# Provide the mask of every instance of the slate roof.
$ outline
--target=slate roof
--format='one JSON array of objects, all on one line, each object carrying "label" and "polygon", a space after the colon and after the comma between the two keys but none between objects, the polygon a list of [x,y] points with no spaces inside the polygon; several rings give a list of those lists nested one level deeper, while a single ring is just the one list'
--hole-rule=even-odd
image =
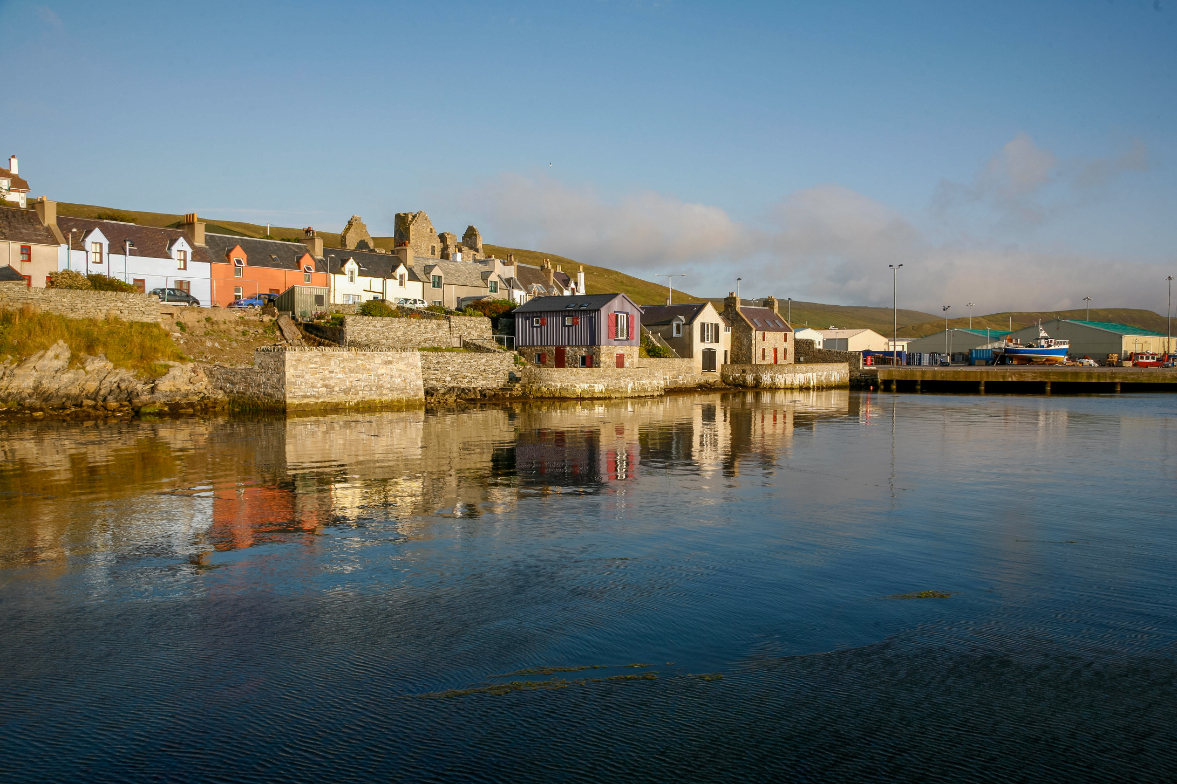
[{"label": "slate roof", "polygon": [[[165,259],[170,257],[168,246],[175,240],[186,235],[178,229],[152,227],[122,222],[72,217],[59,217],[58,226],[69,243],[71,228],[73,231],[72,250],[86,250],[83,245],[83,236],[97,227],[109,242],[109,253],[121,255],[126,247],[124,241],[129,239],[133,246],[129,255],[148,258]],[[190,260],[197,262],[210,262],[210,256],[203,248],[195,246]]]},{"label": "slate roof", "polygon": [[483,277],[483,273],[488,271],[488,267],[472,262],[461,262],[435,259],[428,257],[416,257],[416,265],[420,266],[423,280],[427,280],[434,274],[441,274],[444,279],[444,283],[470,287],[487,287],[486,281]]},{"label": "slate roof", "polygon": [[1123,335],[1140,336],[1165,337],[1163,333],[1119,323],[1066,319],[1059,320],[1068,323],[1077,324]]},{"label": "slate roof", "polygon": [[0,211],[0,240],[32,244],[51,245],[58,244],[50,228],[42,225],[35,211],[31,209],[25,209],[2,207]]},{"label": "slate roof", "polygon": [[701,314],[707,303],[691,303],[686,304],[663,306],[650,305],[642,307],[642,326],[653,326],[670,324],[675,318],[681,316],[685,323],[692,323]]},{"label": "slate roof", "polygon": [[[546,291],[548,284],[546,274],[541,268],[516,263],[515,268],[515,277],[525,290],[534,285],[542,286]],[[564,272],[554,272],[554,280],[566,290],[571,284],[571,278]]]},{"label": "slate roof", "polygon": [[770,308],[743,306],[739,311],[755,331],[789,332],[793,331],[784,320]]},{"label": "slate roof", "polygon": [[[239,244],[247,256],[246,265],[250,267],[257,267],[301,271],[300,260],[308,251],[307,247],[301,243],[296,243],[252,238],[232,235],[223,235],[206,232],[205,238],[208,255],[214,263],[231,263],[227,253]],[[327,272],[327,267],[325,259],[315,259],[315,272]]]},{"label": "slate roof", "polygon": [[5,178],[10,180],[10,189],[14,191],[29,191],[29,186],[28,182],[18,175],[13,175],[9,169],[0,167],[0,178]]},{"label": "slate roof", "polygon": [[25,282],[24,277],[19,272],[9,265],[0,266],[0,282],[15,281]]},{"label": "slate roof", "polygon": [[[360,269],[361,274],[368,277],[387,278],[392,278],[395,270],[400,263],[400,258],[391,254],[345,249],[328,248],[324,250],[325,257],[327,264],[327,271],[333,274],[342,274],[341,270],[349,259],[354,259]],[[416,267],[407,267],[409,280],[419,282],[423,281],[422,275]]]},{"label": "slate roof", "polygon": [[514,312],[549,312],[574,308],[589,310],[599,310],[618,297],[626,295],[614,293],[589,295],[537,297],[518,307]]}]

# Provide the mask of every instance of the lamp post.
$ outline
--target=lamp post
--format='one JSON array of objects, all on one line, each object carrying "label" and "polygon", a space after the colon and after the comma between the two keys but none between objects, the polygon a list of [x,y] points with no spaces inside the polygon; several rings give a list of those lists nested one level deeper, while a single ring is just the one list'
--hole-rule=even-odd
[{"label": "lamp post", "polygon": [[792,322],[791,315],[791,303],[792,301],[790,296],[788,299],[788,315],[787,319],[790,326]]},{"label": "lamp post", "polygon": [[673,277],[685,277],[685,274],[656,274],[655,278],[660,276],[668,278],[668,294],[667,305],[672,305],[673,291]]},{"label": "lamp post", "polygon": [[893,265],[888,265],[893,271],[893,338],[891,346],[891,355],[892,365],[897,364],[897,272],[904,264]]},{"label": "lamp post", "polygon": [[1086,320],[1090,322],[1090,302],[1092,301],[1092,297],[1086,296],[1082,299],[1087,303],[1086,308]]},{"label": "lamp post", "polygon": [[1171,312],[1171,296],[1172,282],[1175,277],[1171,275],[1166,278],[1168,285],[1167,325],[1167,334],[1166,353],[1172,354]]},{"label": "lamp post", "polygon": [[975,303],[970,302],[966,304],[969,309],[969,329],[971,330],[973,326],[971,310],[973,306],[974,308]]},{"label": "lamp post", "polygon": [[945,328],[946,354],[949,364],[951,364],[951,356],[949,346],[949,336],[950,334],[948,326],[948,316],[947,314],[951,306],[947,305],[943,306],[945,316]]}]

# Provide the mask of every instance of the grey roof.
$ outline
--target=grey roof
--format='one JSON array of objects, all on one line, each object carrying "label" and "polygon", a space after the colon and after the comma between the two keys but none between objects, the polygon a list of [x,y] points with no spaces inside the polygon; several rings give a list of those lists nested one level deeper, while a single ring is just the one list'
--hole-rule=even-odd
[{"label": "grey roof", "polygon": [[431,276],[435,274],[442,274],[445,284],[473,287],[486,287],[486,280],[483,276],[484,273],[492,274],[487,267],[473,262],[462,262],[434,259],[427,257],[416,257],[423,279],[427,280]]},{"label": "grey roof", "polygon": [[[239,244],[247,256],[246,266],[294,270],[300,270],[299,261],[309,252],[306,246],[299,243],[206,233],[205,238],[206,247],[213,263],[230,263],[228,253]],[[326,272],[327,268],[324,259],[315,259],[315,272]]]},{"label": "grey roof", "polygon": [[628,299],[624,294],[613,293],[606,294],[567,296],[557,296],[537,297],[518,307],[514,312],[548,312],[568,309],[573,307],[598,310],[604,307],[618,297],[624,297]]},{"label": "grey roof", "polygon": [[0,239],[14,242],[47,245],[57,245],[58,241],[53,235],[52,230],[42,224],[35,211],[31,209],[23,209],[5,206],[0,208]]},{"label": "grey roof", "polygon": [[[345,249],[327,248],[324,252],[328,267],[328,271],[332,274],[339,274],[342,267],[350,259],[354,259],[359,267],[362,274],[368,277],[391,278],[400,263],[399,257],[391,254]],[[423,280],[422,276],[415,267],[409,266],[408,271],[408,279],[419,282]]]},{"label": "grey roof", "polygon": [[642,326],[652,326],[669,324],[677,317],[681,317],[685,323],[692,323],[701,313],[708,303],[691,303],[686,304],[663,306],[651,305],[642,307]]},{"label": "grey roof", "polygon": [[787,325],[787,322],[769,307],[741,307],[739,312],[756,331],[791,332],[792,328]]},{"label": "grey roof", "polygon": [[[166,259],[170,257],[169,248],[174,241],[185,236],[183,230],[177,229],[146,226],[125,222],[64,216],[58,219],[58,227],[68,239],[73,229],[73,250],[87,250],[83,245],[83,236],[95,228],[99,229],[109,242],[109,252],[120,255],[129,248],[131,255],[149,258]],[[209,262],[210,258],[203,247],[193,246],[192,262]],[[130,241],[130,248],[125,244]]]},{"label": "grey roof", "polygon": [[0,266],[0,282],[9,281],[16,281],[25,282],[24,277],[19,272],[9,265]]},{"label": "grey roof", "polygon": [[[516,263],[515,268],[515,276],[525,291],[532,286],[541,286],[546,292],[548,289],[548,281],[545,271],[538,267]],[[555,282],[566,290],[572,281],[566,273],[553,271],[553,276]]]}]

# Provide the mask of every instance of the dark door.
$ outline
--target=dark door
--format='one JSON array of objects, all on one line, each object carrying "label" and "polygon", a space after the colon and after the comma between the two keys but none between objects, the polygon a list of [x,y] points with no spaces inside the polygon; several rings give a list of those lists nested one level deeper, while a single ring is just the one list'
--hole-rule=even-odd
[{"label": "dark door", "polygon": [[566,368],[566,351],[565,347],[556,347],[555,352],[555,368]]},{"label": "dark door", "polygon": [[716,371],[716,359],[717,353],[715,349],[704,349],[702,357],[702,370],[705,372],[712,372]]},{"label": "dark door", "polygon": [[625,368],[625,353],[617,353],[616,356],[616,368]]},{"label": "dark door", "polygon": [[774,349],[774,361],[773,359],[774,364],[778,364],[778,350],[775,346]]}]

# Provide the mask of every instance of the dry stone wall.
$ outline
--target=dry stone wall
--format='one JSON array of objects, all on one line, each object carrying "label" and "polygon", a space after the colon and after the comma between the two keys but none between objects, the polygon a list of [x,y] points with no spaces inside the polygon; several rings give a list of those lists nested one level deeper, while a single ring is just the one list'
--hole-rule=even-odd
[{"label": "dry stone wall", "polygon": [[508,390],[518,381],[520,372],[514,362],[515,354],[510,352],[481,353],[431,352],[420,352],[421,372],[425,393],[431,395],[469,390]]},{"label": "dry stone wall", "polygon": [[721,366],[721,375],[724,382],[731,386],[754,388],[770,388],[781,389],[808,388],[812,389],[849,386],[850,378],[850,369],[847,363],[808,363],[788,365],[730,364]]},{"label": "dry stone wall", "polygon": [[463,339],[491,339],[491,321],[485,317],[451,316],[444,319],[424,319],[385,317],[347,316],[344,320],[344,336],[348,347],[378,350],[405,350],[421,348],[440,348],[461,347]]},{"label": "dry stone wall", "polygon": [[694,360],[690,358],[641,358],[638,362],[638,367],[660,373],[664,381],[665,389],[687,389],[709,386],[722,385],[722,380],[719,373],[713,372],[703,373],[696,370]]},{"label": "dry stone wall", "polygon": [[133,321],[159,323],[160,305],[157,297],[136,293],[59,289],[28,288],[22,281],[7,282],[0,282],[0,310],[18,310],[27,304],[44,312],[57,314],[72,318],[104,319],[110,316],[126,321]]}]

